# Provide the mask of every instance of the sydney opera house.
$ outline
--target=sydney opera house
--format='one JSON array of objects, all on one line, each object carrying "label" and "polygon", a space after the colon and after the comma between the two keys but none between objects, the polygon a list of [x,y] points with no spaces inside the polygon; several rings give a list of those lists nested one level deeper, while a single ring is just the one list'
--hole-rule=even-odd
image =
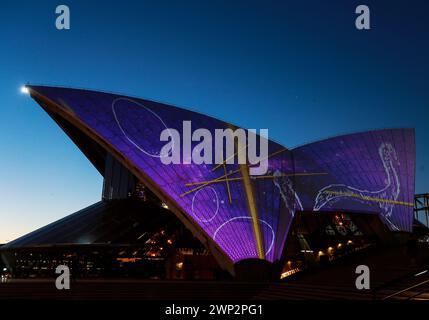
[{"label": "sydney opera house", "polygon": [[[339,136],[289,149],[273,141],[268,142],[268,169],[265,175],[253,176],[248,172],[251,165],[230,163],[216,164],[162,164],[160,133],[167,128],[182,130],[183,121],[192,121],[193,126],[210,130],[236,128],[232,124],[192,111],[152,101],[108,93],[56,87],[28,86],[30,95],[72,140],[104,178],[102,197],[98,203],[6,244],[1,247],[2,260],[13,273],[22,276],[49,274],[61,262],[69,263],[76,274],[83,276],[138,276],[150,278],[186,279],[205,278],[267,278],[279,279],[313,266],[324,264],[375,244],[386,242],[396,234],[412,232],[415,162],[414,129],[387,129]],[[71,190],[71,196],[80,190]]]}]

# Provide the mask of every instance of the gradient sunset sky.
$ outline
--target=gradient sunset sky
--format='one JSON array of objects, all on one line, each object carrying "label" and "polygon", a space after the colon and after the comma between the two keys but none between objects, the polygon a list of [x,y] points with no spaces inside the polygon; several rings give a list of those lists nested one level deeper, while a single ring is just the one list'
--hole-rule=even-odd
[{"label": "gradient sunset sky", "polygon": [[[268,128],[270,137],[289,147],[337,135],[373,129],[405,127],[415,127],[417,145],[416,192],[429,192],[429,81],[429,2],[424,0],[401,1],[286,1],[200,1],[191,0],[131,1],[2,1],[0,5],[0,130],[1,134],[0,187],[0,243],[13,239],[100,200],[102,178],[78,149],[32,99],[20,93],[20,87],[26,83],[84,88],[121,93],[187,107],[247,128]],[[360,4],[369,5],[371,12],[371,30],[359,31],[355,28],[355,7]],[[55,7],[66,3],[71,9],[71,30],[60,31],[55,28]]]}]

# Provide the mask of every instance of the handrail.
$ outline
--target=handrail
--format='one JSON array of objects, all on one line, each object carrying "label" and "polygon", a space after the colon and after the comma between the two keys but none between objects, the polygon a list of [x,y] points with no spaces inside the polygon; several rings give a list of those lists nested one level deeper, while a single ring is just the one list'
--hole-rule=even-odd
[{"label": "handrail", "polygon": [[429,283],[429,279],[422,282],[407,288],[394,293],[390,295],[383,298],[382,299],[382,300],[386,300],[390,298],[398,295],[402,293],[410,290],[414,288],[418,287],[427,283]]}]

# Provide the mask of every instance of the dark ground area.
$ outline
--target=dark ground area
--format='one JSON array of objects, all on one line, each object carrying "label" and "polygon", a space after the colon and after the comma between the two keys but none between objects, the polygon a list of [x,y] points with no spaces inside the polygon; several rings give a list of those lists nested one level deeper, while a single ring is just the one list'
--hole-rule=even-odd
[{"label": "dark ground area", "polygon": [[[232,281],[188,281],[125,279],[80,279],[71,282],[71,290],[56,290],[54,279],[12,279],[5,283],[0,283],[0,299],[20,299],[99,300],[219,300],[276,299],[314,299],[318,300],[347,299],[353,300],[392,299],[429,299],[429,272],[416,276],[415,275],[429,268],[429,245],[426,243],[418,245],[416,252],[411,252],[407,246],[401,246],[386,248],[373,248],[342,260],[321,269],[301,273],[282,282],[262,283],[248,283]],[[355,267],[361,264],[366,264],[370,269],[371,290],[356,290],[355,285]]]}]

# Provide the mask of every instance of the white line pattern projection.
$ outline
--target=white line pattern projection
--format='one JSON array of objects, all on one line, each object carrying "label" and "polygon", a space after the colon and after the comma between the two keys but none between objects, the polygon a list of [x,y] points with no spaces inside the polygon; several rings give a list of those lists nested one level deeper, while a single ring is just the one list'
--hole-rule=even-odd
[{"label": "white line pattern projection", "polygon": [[[191,204],[192,213],[196,219],[202,222],[206,223],[211,221],[217,216],[219,209],[219,199],[218,195],[216,191],[213,187],[209,186],[207,186],[203,188],[198,190],[194,195],[192,199],[192,206]],[[196,199],[198,194],[203,190],[208,191],[206,190],[210,190],[212,191],[214,195],[214,199],[213,200],[216,204],[216,209],[214,213],[211,217],[207,218],[201,218],[197,213],[194,208],[194,203]]]},{"label": "white line pattern projection", "polygon": [[[252,223],[252,217],[246,216],[237,216],[239,217],[234,217],[228,220],[219,226],[216,230],[213,235],[213,240],[216,240],[216,238],[220,230],[230,223],[237,220],[244,220],[250,224]],[[266,251],[265,255],[268,255],[271,251],[273,247],[275,238],[275,234],[273,229],[271,225],[264,220],[260,219],[258,219],[259,222],[266,225],[271,231],[272,235],[272,238],[269,246],[267,250]],[[251,228],[252,228],[251,224],[250,227]]]},{"label": "white line pattern projection", "polygon": [[292,181],[287,177],[283,175],[280,170],[276,170],[273,175],[274,178],[273,181],[274,184],[278,189],[285,205],[291,217],[295,216],[294,215],[296,210],[303,210],[303,207],[299,197],[295,191],[294,192]]},{"label": "white line pattern projection", "polygon": [[[382,143],[379,148],[378,151],[380,157],[386,174],[385,185],[383,189],[376,191],[363,190],[343,184],[331,184],[321,189],[318,193],[315,199],[314,211],[318,211],[327,206],[329,206],[342,199],[345,198],[367,204],[369,202],[364,198],[375,198],[389,201],[378,201],[376,202],[381,210],[381,214],[395,231],[400,229],[391,221],[393,208],[395,204],[391,202],[397,201],[400,191],[400,183],[398,173],[396,167],[400,165],[398,159],[395,148],[389,143]],[[346,194],[354,194],[354,197]]]},{"label": "white line pattern projection", "polygon": [[[161,155],[158,150],[158,154],[152,151],[146,150],[137,143],[127,135],[126,131],[121,124],[120,120],[118,118],[116,108],[118,102],[122,101],[126,101],[134,104],[144,109],[157,118],[165,129],[170,130],[159,115],[142,104],[132,99],[122,97],[115,99],[112,103],[112,112],[114,116],[116,122],[121,131],[124,135],[127,140],[138,149],[145,154],[149,156],[158,158],[167,157],[168,154]],[[158,134],[157,139],[159,139],[162,129]],[[172,144],[174,148],[174,141],[173,139]],[[171,133],[170,136],[174,136]]]}]

